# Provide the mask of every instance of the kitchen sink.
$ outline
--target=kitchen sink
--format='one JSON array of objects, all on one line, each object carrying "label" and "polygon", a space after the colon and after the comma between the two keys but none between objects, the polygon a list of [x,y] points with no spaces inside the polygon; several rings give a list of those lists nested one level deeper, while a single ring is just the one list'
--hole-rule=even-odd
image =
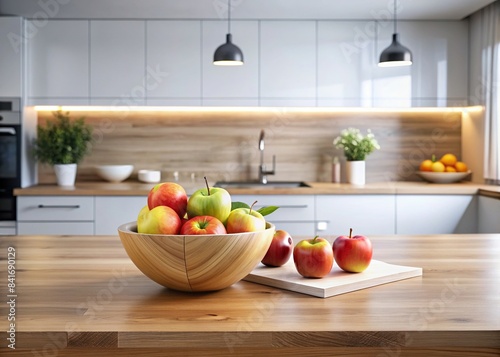
[{"label": "kitchen sink", "polygon": [[245,189],[261,189],[265,188],[269,189],[284,188],[290,188],[311,187],[304,182],[300,181],[271,181],[265,184],[257,181],[220,181],[215,183],[216,187],[228,188],[232,188],[236,189],[240,188]]}]

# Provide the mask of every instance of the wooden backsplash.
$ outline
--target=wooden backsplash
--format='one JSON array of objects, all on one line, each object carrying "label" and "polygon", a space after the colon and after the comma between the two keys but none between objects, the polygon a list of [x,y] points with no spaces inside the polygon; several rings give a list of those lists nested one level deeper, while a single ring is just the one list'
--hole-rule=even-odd
[{"label": "wooden backsplash", "polygon": [[[377,111],[343,112],[276,110],[268,111],[195,111],[161,112],[157,111],[131,112],[90,111],[71,112],[71,118],[85,117],[86,122],[94,126],[94,141],[91,154],[78,167],[77,181],[97,180],[92,167],[97,164],[135,164],[134,175],[129,179],[136,179],[138,169],[161,169],[163,181],[173,180],[175,170],[179,173],[181,181],[189,180],[192,174],[198,179],[207,174],[212,182],[218,180],[241,180],[257,178],[260,155],[258,144],[260,130],[265,129],[265,163],[270,167],[272,163],[272,154],[276,155],[276,175],[269,180],[331,181],[331,159],[337,155],[341,160],[343,173],[345,160],[340,150],[334,149],[332,142],[342,129],[350,127],[360,128],[364,133],[371,128],[382,148],[367,158],[367,182],[406,181],[421,180],[414,174],[421,160],[449,152],[461,155],[461,112],[381,112]],[[51,167],[39,166],[39,183],[54,183],[55,178]],[[39,124],[53,117],[51,112],[38,112]]]}]

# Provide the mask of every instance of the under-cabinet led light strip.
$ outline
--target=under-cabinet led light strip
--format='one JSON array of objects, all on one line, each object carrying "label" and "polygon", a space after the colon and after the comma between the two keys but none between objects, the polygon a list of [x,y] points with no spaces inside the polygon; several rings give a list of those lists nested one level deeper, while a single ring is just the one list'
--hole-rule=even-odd
[{"label": "under-cabinet led light strip", "polygon": [[385,112],[392,113],[402,113],[409,112],[413,113],[432,112],[474,112],[483,110],[483,106],[455,107],[429,107],[407,108],[374,108],[352,107],[257,107],[203,107],[159,106],[35,106],[35,110],[39,112],[46,111],[55,111],[59,110],[66,111],[97,111],[120,112],[215,112],[287,112],[336,113],[381,113]]}]

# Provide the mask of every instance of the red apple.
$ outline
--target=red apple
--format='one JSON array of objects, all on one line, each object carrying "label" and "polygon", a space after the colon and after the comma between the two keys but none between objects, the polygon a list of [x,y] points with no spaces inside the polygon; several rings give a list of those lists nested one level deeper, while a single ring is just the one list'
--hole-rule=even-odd
[{"label": "red apple", "polygon": [[293,249],[293,240],[289,233],[283,230],[277,230],[274,235],[270,246],[266,254],[261,262],[267,266],[274,267],[278,267],[284,265],[289,259],[292,253]]},{"label": "red apple", "polygon": [[164,182],[156,185],[151,189],[148,195],[148,206],[150,210],[158,206],[167,206],[173,209],[180,217],[184,217],[186,213],[188,197],[183,187],[177,183],[169,182]]},{"label": "red apple", "polygon": [[182,225],[180,232],[181,235],[191,235],[214,234],[226,234],[226,229],[222,222],[215,217],[207,216],[197,216],[190,219]]},{"label": "red apple", "polygon": [[232,233],[251,232],[265,230],[266,222],[264,218],[260,213],[253,209],[253,207],[257,201],[255,201],[250,208],[238,208],[231,211],[227,219],[226,223],[226,227],[227,233]]},{"label": "red apple", "polygon": [[330,272],[332,268],[334,259],[332,247],[326,239],[317,236],[314,238],[300,241],[294,248],[293,253],[294,264],[299,274],[307,278],[322,278]]},{"label": "red apple", "polygon": [[335,260],[338,266],[345,271],[349,272],[358,273],[364,271],[369,265],[371,261],[373,251],[371,242],[367,237],[360,235],[352,236],[352,227],[350,230],[349,237],[344,236],[340,236],[335,239],[332,247]]},{"label": "red apple", "polygon": [[138,233],[151,234],[178,234],[181,227],[181,220],[176,212],[171,208],[167,206],[158,206],[150,210],[146,205],[140,212],[137,219],[137,225]]}]

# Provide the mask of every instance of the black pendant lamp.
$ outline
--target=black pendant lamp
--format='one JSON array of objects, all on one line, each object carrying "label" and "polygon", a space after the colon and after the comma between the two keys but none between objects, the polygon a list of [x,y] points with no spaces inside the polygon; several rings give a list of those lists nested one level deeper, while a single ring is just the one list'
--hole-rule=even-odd
[{"label": "black pendant lamp", "polygon": [[410,50],[404,46],[399,43],[398,38],[397,28],[396,9],[396,0],[394,0],[394,32],[392,36],[392,43],[381,53],[380,58],[378,65],[380,67],[386,67],[407,66],[412,64],[412,54]]},{"label": "black pendant lamp", "polygon": [[232,43],[232,36],[230,32],[230,24],[231,20],[230,17],[231,11],[230,0],[228,0],[228,32],[226,36],[226,42],[217,48],[214,54],[214,58],[213,65],[231,66],[244,65],[243,54],[239,47]]}]

